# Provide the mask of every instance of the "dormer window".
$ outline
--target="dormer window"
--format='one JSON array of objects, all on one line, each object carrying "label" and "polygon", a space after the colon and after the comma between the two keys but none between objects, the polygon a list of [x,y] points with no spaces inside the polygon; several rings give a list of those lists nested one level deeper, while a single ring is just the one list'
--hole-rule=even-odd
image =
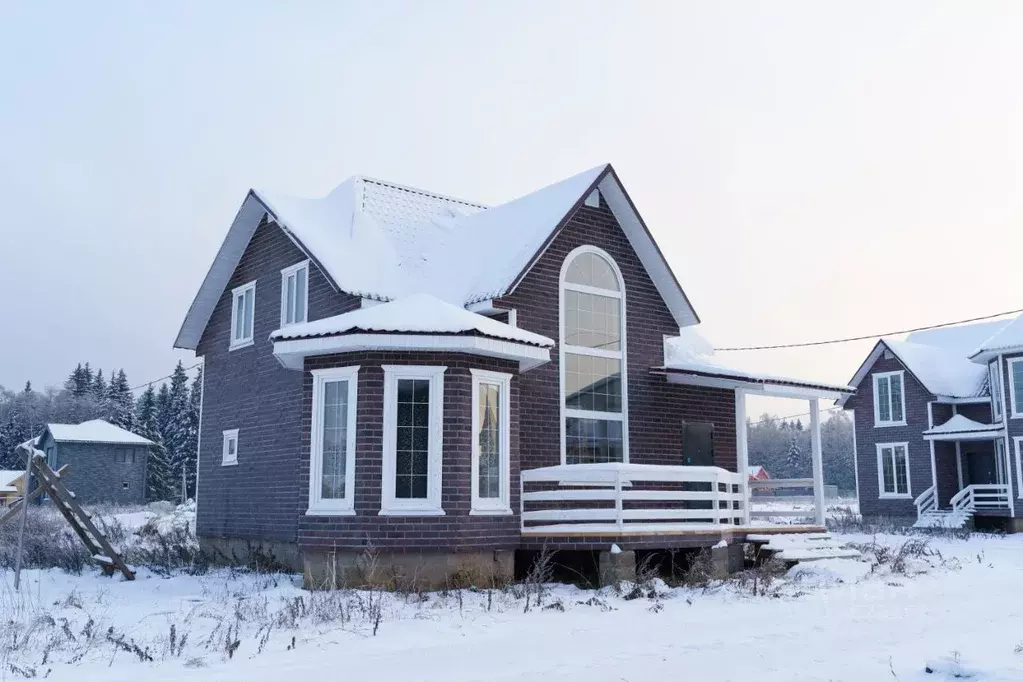
[{"label": "dormer window", "polygon": [[282,270],[281,301],[281,327],[307,322],[308,274],[308,260],[289,267]]},{"label": "dormer window", "polygon": [[899,371],[874,374],[874,400],[875,426],[901,426],[906,424],[905,411],[904,372]]},{"label": "dormer window", "polygon": [[233,290],[233,297],[230,350],[252,345],[254,337],[254,313],[255,291],[256,281],[237,287]]}]

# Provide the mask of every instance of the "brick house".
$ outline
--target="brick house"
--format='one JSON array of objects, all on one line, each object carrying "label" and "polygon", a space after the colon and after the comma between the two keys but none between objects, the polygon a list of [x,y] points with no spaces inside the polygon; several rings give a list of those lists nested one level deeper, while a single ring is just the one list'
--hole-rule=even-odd
[{"label": "brick house", "polygon": [[[204,547],[238,557],[257,547],[305,570],[307,584],[352,575],[369,550],[392,571],[438,582],[467,563],[502,576],[512,573],[516,553],[543,548],[600,553],[600,562],[629,562],[637,550],[726,545],[725,558],[740,555],[748,523],[745,436],[745,393],[769,393],[810,399],[837,398],[850,389],[740,372],[717,361],[695,332],[697,314],[611,166],[604,165],[493,208],[385,182],[355,176],[321,199],[291,199],[253,190],[247,195],[182,325],[175,347],[194,350],[204,363],[196,528]],[[823,505],[802,529],[820,530]],[[625,550],[609,557],[612,542]]]},{"label": "brick house", "polygon": [[860,511],[866,517],[885,517],[920,526],[960,526],[972,520],[978,526],[1016,530],[1023,508],[1017,501],[1023,489],[1020,468],[1021,445],[1023,436],[1023,400],[1023,318],[1007,321],[997,321],[915,332],[902,341],[881,338],[849,383],[858,390],[837,403],[854,413],[854,432]]},{"label": "brick house", "polygon": [[151,441],[103,420],[97,419],[77,424],[48,423],[37,439],[36,449],[45,453],[48,465],[54,470],[69,464],[70,470],[62,476],[65,483],[81,504],[107,503],[120,504],[140,504],[145,502],[146,470]]}]

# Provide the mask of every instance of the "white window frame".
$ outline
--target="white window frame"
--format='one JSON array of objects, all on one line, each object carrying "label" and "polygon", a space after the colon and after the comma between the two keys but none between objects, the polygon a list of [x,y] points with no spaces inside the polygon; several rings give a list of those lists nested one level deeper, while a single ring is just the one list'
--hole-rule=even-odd
[{"label": "white window frame", "polygon": [[[308,291],[309,279],[309,261],[308,259],[281,270],[281,295],[280,324],[282,328],[288,326],[307,322],[308,318],[309,290]],[[304,277],[305,304],[303,307],[303,317],[290,322],[286,321],[288,306],[292,301],[288,301],[287,290],[287,282],[290,277],[295,277],[296,285],[295,290],[297,295],[298,288],[297,285],[299,277]]]},{"label": "white window frame", "polygon": [[[231,429],[222,431],[223,438],[222,445],[222,466],[237,466],[238,464],[239,429]],[[229,445],[233,440],[235,447],[234,456],[229,455]]]},{"label": "white window frame", "polygon": [[[382,470],[381,508],[378,515],[413,516],[445,516],[442,506],[444,374],[447,368],[443,366],[383,365],[384,377],[383,405]],[[430,384],[427,497],[423,499],[396,499],[396,444],[398,381],[402,379],[428,380]]]},{"label": "white window frame", "polygon": [[[908,442],[895,442],[891,443],[877,443],[876,447],[878,486],[878,495],[879,499],[912,499],[912,487],[909,449]],[[905,468],[907,487],[907,493],[890,493],[885,491],[884,484],[884,472],[883,449],[892,449],[893,464],[894,466],[894,450],[898,447],[904,448],[905,454]],[[896,482],[897,489],[897,479],[894,479]]]},{"label": "white window frame", "polygon": [[[230,339],[229,350],[234,350],[250,346],[254,344],[254,333],[256,298],[256,279],[250,282],[236,287],[232,291],[231,318]],[[252,320],[246,334],[239,338],[235,338],[235,331],[237,327],[237,321],[238,309],[237,302],[239,298],[243,298],[248,291],[252,290]]]},{"label": "white window frame", "polygon": [[992,422],[1001,421],[1006,407],[1004,399],[1004,387],[1000,361],[996,360],[988,364],[988,371],[989,389],[991,397],[991,402]]},{"label": "white window frame", "polygon": [[[477,369],[469,369],[472,376],[472,419],[471,504],[470,515],[507,515],[512,514],[510,503],[510,390],[511,374]],[[500,394],[499,415],[500,496],[496,498],[480,498],[479,493],[479,472],[480,456],[478,435],[481,427],[479,397],[480,389],[483,384],[496,385],[499,389]]]},{"label": "white window frame", "polygon": [[[595,419],[622,422],[623,463],[629,463],[627,331],[625,280],[616,262],[606,251],[591,245],[583,245],[571,251],[564,259],[559,278],[559,324],[558,328],[559,340],[560,457],[561,465],[567,464],[567,418]],[[609,351],[565,344],[561,341],[565,334],[565,290],[592,294],[620,299],[621,323],[621,351]],[[604,412],[570,409],[566,407],[566,353],[616,359],[621,361],[621,374],[622,408],[621,413]],[[567,272],[574,258],[585,253],[590,253],[600,256],[610,264],[619,284],[619,292],[566,282]]]},{"label": "white window frame", "polygon": [[1013,439],[1015,454],[1016,465],[1017,493],[1018,498],[1023,499],[1023,444],[1023,436],[1015,436]]},{"label": "white window frame", "polygon": [[[872,375],[873,387],[873,395],[875,427],[883,427],[906,426],[907,409],[905,397],[905,374],[904,370],[898,370],[889,372],[875,373]],[[880,407],[878,385],[881,380],[889,381],[889,412],[892,413],[890,377],[894,375],[898,375],[900,379],[900,393],[902,409],[902,419],[899,421],[890,420],[886,421],[882,421],[880,417]]]},{"label": "white window frame", "polygon": [[1014,374],[1014,365],[1018,363],[1023,363],[1023,357],[1011,358],[1007,360],[1007,369],[1009,376],[1010,399],[1009,403],[1011,408],[1010,418],[1017,419],[1023,418],[1023,405],[1017,405]]},{"label": "white window frame", "polygon": [[[358,391],[358,373],[361,366],[350,366],[311,370],[313,381],[310,448],[309,496],[306,516],[345,516],[354,515],[356,450]],[[348,392],[345,479],[345,494],[344,498],[322,499],[323,448],[322,413],[326,383],[347,380]]]}]

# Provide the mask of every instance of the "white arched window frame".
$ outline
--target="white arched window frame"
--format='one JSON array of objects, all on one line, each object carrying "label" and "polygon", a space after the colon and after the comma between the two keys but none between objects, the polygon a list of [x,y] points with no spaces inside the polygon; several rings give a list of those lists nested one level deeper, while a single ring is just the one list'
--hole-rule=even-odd
[{"label": "white arched window frame", "polygon": [[[561,460],[563,464],[577,463],[576,459],[569,456],[568,437],[568,420],[594,420],[600,422],[612,422],[619,426],[621,437],[621,462],[629,462],[628,409],[626,295],[624,279],[614,259],[605,251],[595,246],[585,245],[575,249],[564,259],[559,278],[559,342],[560,428]],[[568,406],[566,393],[569,356],[577,356],[584,362],[589,358],[594,358],[617,361],[620,368],[620,410],[615,411],[580,409]],[[566,296],[569,291],[592,297],[603,297],[617,302],[620,321],[618,350],[612,350],[568,343],[566,331]],[[607,263],[614,275],[617,286],[616,290],[602,286],[593,286],[566,281],[572,262],[584,254],[593,254]]]}]

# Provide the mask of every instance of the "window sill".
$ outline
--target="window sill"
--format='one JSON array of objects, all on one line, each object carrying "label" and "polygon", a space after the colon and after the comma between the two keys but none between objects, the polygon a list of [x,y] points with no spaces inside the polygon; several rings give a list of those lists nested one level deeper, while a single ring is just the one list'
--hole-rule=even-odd
[{"label": "window sill", "polygon": [[238,466],[238,462],[239,461],[236,460],[232,461],[223,461],[222,463],[222,467]]},{"label": "window sill", "polygon": [[489,509],[474,509],[470,509],[469,516],[509,516],[513,515],[513,511],[509,508]]},{"label": "window sill", "polygon": [[308,509],[305,513],[306,516],[325,516],[323,517],[355,516],[356,512],[353,510],[327,509]]},{"label": "window sill", "polygon": [[914,500],[913,496],[910,494],[880,494],[878,499],[883,500]]},{"label": "window sill", "polygon": [[891,422],[883,423],[875,422],[874,428],[902,427],[908,426],[906,421],[901,422]]},{"label": "window sill", "polygon": [[229,347],[229,351],[233,351],[255,345],[254,344],[254,339],[248,339],[248,340],[230,344]]},{"label": "window sill", "polygon": [[377,515],[382,516],[445,516],[446,512],[442,509],[406,509],[382,508]]}]

